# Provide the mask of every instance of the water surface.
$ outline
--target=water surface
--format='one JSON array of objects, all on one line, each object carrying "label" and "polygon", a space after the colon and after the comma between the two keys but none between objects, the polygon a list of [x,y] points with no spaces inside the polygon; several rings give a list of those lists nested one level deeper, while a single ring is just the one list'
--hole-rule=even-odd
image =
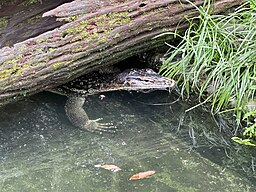
[{"label": "water surface", "polygon": [[[184,113],[191,106],[181,101],[175,102],[176,96],[163,92],[156,92],[145,94],[130,94],[126,92],[107,93],[102,101],[97,95],[89,97],[84,107],[91,119],[103,118],[102,122],[112,122],[119,130],[114,134],[95,134],[80,130],[72,126],[66,117],[64,111],[65,97],[49,93],[42,93],[20,102],[8,105],[0,110],[0,192],[32,192],[39,191],[82,192],[86,191],[100,192],[109,191],[113,192],[146,191],[156,192],[197,191],[255,191],[256,176],[253,171],[255,154],[242,152],[243,148],[239,151],[222,133],[218,133],[220,129],[216,124],[212,116],[201,108]],[[130,177],[136,173],[155,169],[156,174],[149,178],[135,181],[129,181]],[[115,173],[102,169],[93,167],[97,164],[115,164],[123,170]]]}]

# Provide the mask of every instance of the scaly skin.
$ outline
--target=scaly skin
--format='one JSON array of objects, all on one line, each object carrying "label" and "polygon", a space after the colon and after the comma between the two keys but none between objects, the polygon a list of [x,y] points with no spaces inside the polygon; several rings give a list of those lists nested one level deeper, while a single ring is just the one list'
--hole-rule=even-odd
[{"label": "scaly skin", "polygon": [[103,92],[114,91],[118,90],[137,91],[146,93],[151,91],[160,90],[170,90],[176,87],[176,84],[174,80],[164,77],[162,77],[150,69],[130,69],[123,72],[107,74],[92,73],[70,82],[62,86],[55,88],[52,92],[64,95],[68,97],[65,107],[65,111],[69,120],[75,127],[92,132],[112,132],[115,127],[111,124],[107,123],[101,123],[97,122],[101,119],[90,120],[87,114],[83,108],[84,103],[87,96],[97,94]]},{"label": "scaly skin", "polygon": [[65,106],[65,111],[67,116],[70,121],[74,126],[79,128],[85,130],[92,132],[106,132],[104,131],[114,132],[113,128],[115,128],[115,127],[108,123],[98,123],[99,120],[101,120],[101,119],[91,120],[89,119],[87,114],[83,108],[83,105],[85,101],[85,97],[77,97],[70,96],[67,100]]}]

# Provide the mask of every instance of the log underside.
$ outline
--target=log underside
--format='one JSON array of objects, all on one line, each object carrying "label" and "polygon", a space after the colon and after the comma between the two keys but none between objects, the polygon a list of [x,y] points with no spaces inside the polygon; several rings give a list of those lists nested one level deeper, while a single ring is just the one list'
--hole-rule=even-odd
[{"label": "log underside", "polygon": [[[194,17],[198,15],[196,8],[191,4],[186,1],[170,0],[131,0],[127,1],[121,0],[76,0],[65,4],[61,4],[69,1],[54,1],[46,0],[37,5],[32,5],[34,12],[27,8],[19,10],[11,18],[6,12],[2,11],[5,7],[0,5],[0,18],[10,18],[6,25],[0,24],[0,35],[2,35],[0,45],[16,43],[12,46],[6,46],[1,48],[0,55],[0,105],[13,101],[62,84],[75,78],[82,75],[106,66],[114,64],[127,58],[135,55],[163,45],[166,40],[173,38],[170,36],[163,36],[160,38],[154,38],[155,36],[168,31],[182,30],[188,27],[184,17]],[[215,2],[213,10],[217,13],[223,12],[240,4],[244,1],[238,0],[220,0]],[[194,1],[193,3],[198,6],[202,5],[204,1]],[[29,33],[24,33],[26,26],[30,26]],[[38,18],[34,21],[29,22],[27,21],[32,18]],[[23,17],[18,14],[23,12]],[[58,5],[61,5],[54,9],[52,9]],[[21,37],[17,36],[20,32]]]}]

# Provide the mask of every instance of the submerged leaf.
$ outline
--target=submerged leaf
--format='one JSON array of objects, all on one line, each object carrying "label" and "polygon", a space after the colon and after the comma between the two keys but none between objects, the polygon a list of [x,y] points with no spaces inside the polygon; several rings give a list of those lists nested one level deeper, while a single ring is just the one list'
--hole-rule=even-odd
[{"label": "submerged leaf", "polygon": [[131,176],[129,180],[135,180],[147,178],[150,176],[151,176],[156,173],[154,172],[156,171],[149,170],[151,171],[141,172],[136,174],[132,176]]},{"label": "submerged leaf", "polygon": [[94,165],[94,167],[101,168],[108,170],[112,172],[117,172],[121,170],[121,168],[119,168],[119,167],[115,165],[109,164],[101,165],[103,164],[96,164],[98,165]]}]

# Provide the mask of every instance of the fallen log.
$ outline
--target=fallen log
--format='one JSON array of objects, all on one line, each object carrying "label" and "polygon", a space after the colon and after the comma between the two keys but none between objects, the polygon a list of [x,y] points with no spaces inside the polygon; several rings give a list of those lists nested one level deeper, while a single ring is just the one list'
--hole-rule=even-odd
[{"label": "fallen log", "polygon": [[56,18],[52,17],[42,17],[43,13],[44,13],[72,0],[58,0],[54,1],[50,0],[12,0],[14,1],[6,0],[0,0],[0,48],[7,46],[13,46],[13,44],[26,40],[30,38],[35,37],[43,33],[54,29],[64,24],[63,22],[56,22]]},{"label": "fallen log", "polygon": [[[201,6],[205,1],[193,1],[194,5],[187,1],[169,0],[132,0],[128,1],[120,0],[76,0],[69,3],[63,4],[43,14],[43,18],[56,17],[58,21],[62,22],[61,26],[56,25],[55,29],[44,32],[36,36],[14,44],[12,47],[7,46],[0,49],[0,105],[13,101],[62,84],[82,75],[103,67],[114,64],[127,58],[160,46],[170,37],[152,38],[166,31],[182,30],[188,26],[184,18],[198,16],[198,11],[193,5]],[[214,2],[214,11],[217,13],[223,12],[242,3],[242,0],[220,0]]]}]

